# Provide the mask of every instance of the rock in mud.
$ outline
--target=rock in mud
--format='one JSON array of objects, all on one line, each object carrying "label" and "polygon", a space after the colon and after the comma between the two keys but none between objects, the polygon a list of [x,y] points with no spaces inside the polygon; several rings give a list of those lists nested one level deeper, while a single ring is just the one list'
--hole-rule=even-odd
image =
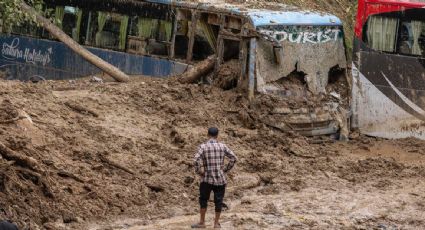
[{"label": "rock in mud", "polygon": [[281,214],[277,207],[272,203],[269,203],[264,207],[262,212],[265,214],[269,214],[273,215],[280,216]]},{"label": "rock in mud", "polygon": [[291,180],[289,184],[291,190],[294,191],[299,192],[304,188],[307,186],[305,182],[299,179],[294,179],[296,180]]}]

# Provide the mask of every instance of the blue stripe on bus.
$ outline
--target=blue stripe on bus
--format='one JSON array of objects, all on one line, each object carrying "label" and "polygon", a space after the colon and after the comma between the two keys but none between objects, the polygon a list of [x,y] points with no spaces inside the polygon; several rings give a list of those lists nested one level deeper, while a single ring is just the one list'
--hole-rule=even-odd
[{"label": "blue stripe on bus", "polygon": [[[31,77],[36,75],[48,79],[56,80],[63,79],[69,79],[92,75],[103,72],[96,67],[71,50],[64,44],[60,42],[19,36],[14,36],[0,35],[1,54],[0,59],[0,71],[6,71],[9,78],[12,79],[27,80]],[[165,77],[171,75],[183,73],[188,68],[186,64],[164,59],[153,57],[135,55],[122,52],[113,51],[90,47],[86,49],[130,75],[144,75],[158,77]]]}]

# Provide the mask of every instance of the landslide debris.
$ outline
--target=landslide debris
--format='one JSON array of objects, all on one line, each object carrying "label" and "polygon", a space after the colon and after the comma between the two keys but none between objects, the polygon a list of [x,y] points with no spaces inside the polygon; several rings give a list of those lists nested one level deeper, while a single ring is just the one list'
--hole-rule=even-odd
[{"label": "landslide debris", "polygon": [[[361,161],[344,157],[340,147],[326,140],[305,138],[293,133],[284,133],[262,122],[261,117],[268,113],[274,102],[271,97],[261,97],[250,103],[235,89],[225,91],[217,87],[205,85],[184,85],[171,80],[160,80],[148,78],[138,78],[127,84],[89,82],[85,79],[74,81],[46,81],[35,84],[10,81],[0,81],[0,120],[22,117],[21,119],[0,123],[0,218],[15,221],[23,229],[59,229],[67,227],[74,229],[85,229],[86,223],[95,220],[100,221],[121,216],[150,220],[166,218],[184,213],[195,214],[198,180],[193,173],[192,159],[198,145],[205,140],[205,131],[208,126],[218,126],[221,131],[221,137],[238,156],[239,161],[235,170],[229,177],[228,199],[240,199],[246,191],[259,188],[258,194],[277,194],[281,191],[301,192],[313,186],[306,178],[321,175],[335,175],[348,183],[365,184],[381,189],[388,188],[396,178],[425,177],[423,164],[414,167],[374,157]],[[270,205],[265,208],[265,212],[274,215],[279,213]],[[343,148],[361,151],[356,144]],[[357,143],[362,146],[361,136]],[[413,146],[423,142],[416,141]],[[373,146],[374,139],[368,145]],[[409,142],[403,142],[407,147]]]}]

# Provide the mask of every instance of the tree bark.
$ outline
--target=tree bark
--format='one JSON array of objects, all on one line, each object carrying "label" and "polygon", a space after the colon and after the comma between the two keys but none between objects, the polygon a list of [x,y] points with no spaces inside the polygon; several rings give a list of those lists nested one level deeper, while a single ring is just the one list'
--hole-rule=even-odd
[{"label": "tree bark", "polygon": [[107,157],[105,155],[99,154],[99,157],[102,162],[109,164],[109,165],[122,170],[130,174],[135,174],[135,172],[134,172],[130,169],[118,163],[111,160]]},{"label": "tree bark", "polygon": [[2,143],[0,143],[0,155],[7,160],[11,161],[15,161],[17,165],[28,168],[35,171],[39,171],[39,166],[38,162],[34,158],[26,156],[20,153],[14,151],[7,147]]},{"label": "tree bark", "polygon": [[34,18],[37,23],[41,24],[42,27],[47,30],[55,37],[65,44],[71,49],[78,54],[91,63],[96,66],[119,82],[125,82],[129,81],[129,76],[114,66],[95,55],[80,45],[71,38],[59,28],[55,25],[48,19],[39,14],[35,9],[28,5],[22,0],[20,3],[22,11],[29,14],[30,16]]},{"label": "tree bark", "polygon": [[210,56],[206,59],[198,63],[191,69],[186,72],[179,78],[179,82],[184,83],[193,83],[197,81],[203,76],[207,75],[209,73],[214,69],[216,59],[214,54]]}]

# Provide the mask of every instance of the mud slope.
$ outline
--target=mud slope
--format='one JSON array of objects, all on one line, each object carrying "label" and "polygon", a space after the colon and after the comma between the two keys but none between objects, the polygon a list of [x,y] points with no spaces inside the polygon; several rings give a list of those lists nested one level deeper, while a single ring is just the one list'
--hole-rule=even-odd
[{"label": "mud slope", "polygon": [[[194,199],[195,184],[192,172],[192,156],[197,144],[203,141],[206,126],[217,125],[222,129],[223,136],[233,139],[235,146],[244,138],[254,145],[262,124],[257,120],[261,114],[253,111],[241,94],[207,86],[174,84],[172,80],[155,81],[150,79],[141,79],[128,84],[105,83],[101,84],[87,81],[45,82],[38,84],[0,81],[0,154],[0,205],[3,209],[1,217],[17,221],[21,227],[38,226],[51,226],[51,222],[72,223],[99,218],[105,218],[122,214],[141,216],[147,215],[154,216],[168,215],[166,211],[171,205],[184,204]],[[256,104],[268,107],[270,104],[260,102],[271,98],[260,99]],[[279,134],[277,141],[285,140]]]},{"label": "mud slope", "polygon": [[394,142],[357,137],[348,144],[333,143],[326,139],[309,139],[274,130],[262,123],[262,117],[277,103],[287,103],[270,97],[261,97],[249,104],[239,93],[202,85],[181,85],[169,80],[138,79],[128,84],[106,83],[93,83],[85,80],[34,84],[0,80],[0,208],[0,218],[16,221],[22,229],[124,229],[131,227],[161,228],[157,223],[169,223],[171,229],[183,226],[194,219],[190,216],[196,213],[196,195],[198,179],[193,176],[192,158],[198,144],[204,141],[205,128],[214,124],[221,129],[222,138],[238,155],[239,161],[235,171],[230,176],[227,202],[230,206],[223,223],[230,228],[274,228],[279,225],[295,228],[357,226],[369,228],[381,224],[401,226],[407,228],[423,228],[424,194],[422,182],[425,176],[423,142],[415,140]]}]

